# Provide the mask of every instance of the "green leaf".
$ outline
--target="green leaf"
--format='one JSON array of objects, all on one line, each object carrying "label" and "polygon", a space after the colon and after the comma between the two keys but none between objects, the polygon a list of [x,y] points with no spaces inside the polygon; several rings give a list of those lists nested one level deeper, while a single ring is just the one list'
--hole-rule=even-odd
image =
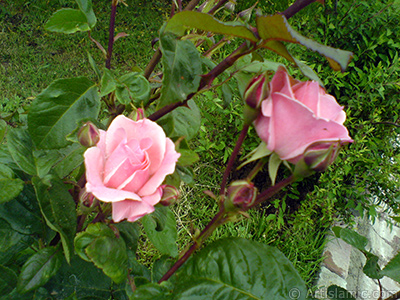
[{"label": "green leaf", "polygon": [[4,165],[0,164],[0,203],[5,202],[7,202],[13,199],[18,196],[23,189],[24,185],[24,182],[20,179],[19,178],[13,179],[14,175],[12,170],[8,167]]},{"label": "green leaf", "polygon": [[200,76],[202,73],[202,64],[200,59],[200,55],[194,44],[187,40],[178,40],[173,34],[162,34],[160,38],[162,55],[163,75],[163,84],[161,90],[161,95],[158,101],[157,107],[158,109],[172,103],[181,102],[185,100],[189,94],[197,92],[200,82]]},{"label": "green leaf", "polygon": [[51,149],[53,150],[44,150],[40,149],[42,150],[34,150],[33,153],[34,158],[37,170],[37,175],[41,178],[42,178],[47,175],[48,175],[51,169],[56,163],[60,158],[60,154],[57,150]]},{"label": "green leaf", "polygon": [[165,29],[165,32],[171,32],[179,36],[184,35],[186,30],[193,28],[199,29],[205,31],[234,36],[246,39],[255,42],[259,41],[258,40],[251,30],[239,22],[222,22],[216,19],[212,15],[191,11],[184,11],[174,15],[170,20],[169,20]]},{"label": "green leaf", "polygon": [[306,299],[307,291],[305,284],[290,261],[276,248],[263,244],[241,238],[229,238],[219,240],[211,244],[192,257],[176,274],[175,299],[210,299],[262,299],[287,300],[291,290],[297,289],[299,296],[295,299]]},{"label": "green leaf", "polygon": [[77,77],[79,78],[64,79],[56,80],[38,96],[32,104],[28,116],[28,129],[33,141],[38,149],[47,149],[62,148],[70,144],[65,137],[76,128],[79,121],[83,119],[96,119],[99,113],[100,103],[96,85],[85,77]]},{"label": "green leaf", "polygon": [[335,285],[332,285],[328,287],[327,292],[327,296],[332,300],[356,300],[351,294],[350,292],[349,292],[345,289],[339,286]]},{"label": "green leaf", "polygon": [[155,283],[150,283],[148,284],[139,286],[135,291],[133,295],[130,299],[131,300],[169,300],[176,299],[170,292],[170,291],[167,287],[159,285]]},{"label": "green leaf", "polygon": [[61,180],[53,176],[48,176],[47,178],[41,179],[37,177],[33,177],[32,180],[42,214],[44,217],[48,226],[53,230],[59,233],[60,235],[66,259],[69,263],[73,250],[73,239],[75,235],[76,227],[76,219],[75,204],[67,188]]},{"label": "green leaf", "polygon": [[268,150],[267,145],[263,142],[261,142],[259,146],[253,150],[244,157],[245,161],[238,167],[240,168],[249,163],[267,156],[271,155],[272,151]]},{"label": "green leaf", "polygon": [[95,61],[90,53],[88,51],[88,60],[90,65],[95,73],[98,80],[100,80],[102,76],[101,77],[101,73]]},{"label": "green leaf", "polygon": [[188,167],[183,167],[178,165],[176,168],[176,172],[184,183],[189,184],[193,183],[194,174],[192,168]]},{"label": "green leaf", "polygon": [[113,225],[117,227],[121,236],[124,240],[127,248],[136,253],[138,241],[141,233],[138,223],[134,222],[133,222],[124,221]]},{"label": "green leaf", "polygon": [[80,10],[83,12],[86,17],[89,27],[92,29],[95,25],[97,21],[97,20],[92,8],[92,1],[90,0],[76,0]]},{"label": "green leaf", "polygon": [[112,92],[116,89],[116,81],[114,77],[114,75],[112,71],[106,68],[103,71],[103,75],[101,79],[101,85],[100,96],[102,97]]},{"label": "green leaf", "polygon": [[38,234],[42,234],[44,230],[43,220],[41,214],[36,198],[34,191],[31,185],[25,185],[23,191],[14,199],[8,202],[0,204],[0,219],[7,221],[11,228],[17,232],[23,234],[29,235]]},{"label": "green leaf", "polygon": [[116,283],[122,283],[127,277],[128,260],[125,243],[123,239],[115,236],[114,232],[107,225],[100,223],[95,223],[88,226],[85,232],[82,232],[77,235],[74,241],[76,253],[83,259],[87,261],[91,261]]},{"label": "green leaf", "polygon": [[149,215],[144,216],[141,220],[148,238],[157,249],[163,254],[168,255],[175,258],[178,254],[178,249],[176,244],[177,236],[176,222],[175,217],[172,211],[167,207],[157,206],[155,212]]},{"label": "green leaf", "polygon": [[32,175],[36,175],[36,168],[32,150],[33,152],[34,147],[30,136],[27,130],[20,128],[13,128],[8,131],[7,138],[7,143],[8,149],[16,164],[26,173]]},{"label": "green leaf", "polygon": [[17,278],[17,276],[14,271],[4,266],[0,265],[0,295],[6,295],[10,293],[16,286]]},{"label": "green leaf", "polygon": [[91,263],[82,260],[76,256],[72,256],[70,264],[64,263],[55,276],[46,284],[46,288],[55,299],[66,299],[74,294],[77,299],[99,299],[108,300],[112,298],[112,294],[113,292],[111,279],[105,275],[101,270],[97,268]]},{"label": "green leaf", "polygon": [[157,123],[162,126],[168,137],[173,138],[177,138],[184,137],[188,141],[195,137],[200,129],[201,121],[200,111],[193,99],[188,101],[188,107],[179,107],[174,110],[166,116],[160,119]]},{"label": "green leaf", "polygon": [[277,174],[279,167],[282,162],[282,161],[276,153],[272,153],[272,154],[269,159],[268,168],[269,175],[271,180],[271,184],[275,186],[275,182]]},{"label": "green leaf", "polygon": [[389,277],[394,280],[400,283],[400,252],[394,257],[393,257],[380,273],[381,275]]},{"label": "green leaf", "polygon": [[152,272],[151,276],[152,278],[152,282],[158,282],[162,277],[172,266],[175,262],[176,261],[168,256],[162,256],[162,257],[154,262],[152,268]]},{"label": "green leaf", "polygon": [[353,55],[351,52],[338,49],[323,45],[316,42],[303,36],[297,32],[290,26],[283,14],[276,14],[269,16],[257,16],[256,20],[258,32],[266,47],[268,48],[268,43],[274,43],[271,48],[276,47],[272,50],[285,57],[287,56],[288,52],[282,48],[278,50],[281,46],[275,42],[282,41],[299,44],[300,44],[326,57],[331,67],[336,71],[340,70],[344,72]]},{"label": "green leaf", "polygon": [[379,257],[370,253],[367,253],[366,256],[367,256],[367,260],[365,266],[364,264],[363,272],[368,276],[373,279],[380,279],[384,276],[382,275],[381,274],[381,270],[378,264]]},{"label": "green leaf", "polygon": [[121,76],[117,81],[117,86],[115,94],[118,101],[122,104],[127,105],[132,102],[136,107],[138,107],[146,105],[149,99],[150,93],[150,85],[147,79],[143,76],[136,72],[134,72]]},{"label": "green leaf", "polygon": [[368,239],[366,237],[362,236],[354,231],[350,229],[346,228],[343,228],[336,226],[332,228],[332,229],[336,236],[340,238],[347,243],[351,245],[359,250],[363,252],[366,251],[365,248],[366,247],[368,243]]},{"label": "green leaf", "polygon": [[18,196],[23,189],[24,185],[23,181],[17,178],[18,179],[6,178],[0,178],[0,203],[5,202],[7,202],[13,199]]},{"label": "green leaf", "polygon": [[60,154],[61,152],[62,159],[55,164],[54,169],[59,178],[63,178],[70,174],[71,172],[82,164],[84,159],[83,154],[86,150],[86,148],[76,143],[75,143],[70,146],[59,150]]},{"label": "green leaf", "polygon": [[7,123],[2,119],[0,119],[0,144],[1,144],[5,136],[7,129]]},{"label": "green leaf", "polygon": [[199,160],[199,157],[197,153],[192,150],[186,149],[179,149],[178,151],[181,155],[178,160],[177,164],[181,166],[189,166]]},{"label": "green leaf", "polygon": [[62,254],[60,250],[52,247],[48,247],[40,250],[28,259],[23,266],[17,282],[17,291],[20,293],[25,293],[29,291],[37,288],[45,284],[51,277],[55,275],[62,264],[63,258]]},{"label": "green leaf", "polygon": [[86,15],[80,10],[68,8],[64,8],[55,12],[46,23],[44,28],[49,31],[62,33],[69,34],[74,33],[78,31],[86,31],[90,30],[90,28]]}]

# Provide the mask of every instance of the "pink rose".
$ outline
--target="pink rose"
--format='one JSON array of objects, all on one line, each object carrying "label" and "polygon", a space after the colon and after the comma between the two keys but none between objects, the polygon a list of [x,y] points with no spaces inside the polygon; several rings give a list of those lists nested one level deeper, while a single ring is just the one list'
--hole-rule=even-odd
[{"label": "pink rose", "polygon": [[84,154],[87,180],[86,189],[98,199],[105,202],[112,202],[112,218],[116,222],[126,219],[132,222],[154,211],[154,206],[160,201],[162,194],[162,189],[161,185],[167,175],[173,173],[180,154],[176,152],[174,144],[165,134],[162,128],[154,122],[147,119],[134,121],[121,115],[114,119],[107,131],[100,130],[100,140],[96,146],[88,149]]},{"label": "pink rose", "polygon": [[343,124],[346,118],[343,107],[339,105],[334,97],[326,93],[324,89],[315,81],[300,82],[289,76],[285,68],[280,66],[269,84],[270,90],[269,96],[261,103],[261,112],[254,124],[259,137],[267,144],[267,148],[279,155],[282,160],[286,160],[292,163],[296,163],[302,156],[305,150],[312,144],[322,142],[329,146],[329,142],[343,144],[354,141],[349,136],[348,130]]}]

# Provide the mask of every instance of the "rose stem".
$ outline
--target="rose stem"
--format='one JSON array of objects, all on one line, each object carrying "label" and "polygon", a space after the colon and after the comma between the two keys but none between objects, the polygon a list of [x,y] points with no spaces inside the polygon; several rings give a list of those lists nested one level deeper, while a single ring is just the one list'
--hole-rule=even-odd
[{"label": "rose stem", "polygon": [[227,2],[230,0],[221,0],[212,8],[211,8],[209,12],[208,13],[208,14],[212,14],[219,8]]},{"label": "rose stem", "polygon": [[[247,50],[247,44],[243,43],[242,45],[227,57],[213,69],[207,74],[203,76],[199,86],[198,91],[199,91],[208,85],[211,85],[212,81],[220,74],[228,68],[233,65],[234,62],[242,56],[248,54],[253,50]],[[149,120],[155,121],[162,117],[173,110],[178,107],[183,106],[196,94],[191,92],[184,101],[180,102],[173,103],[169,105],[163,107],[148,117]]]},{"label": "rose stem", "polygon": [[[162,55],[160,48],[158,48],[151,59],[149,63],[145,68],[143,76],[147,79],[148,79],[153,71],[160,60]],[[200,1],[201,0],[193,0],[182,10],[186,11],[189,11],[193,9]],[[174,5],[174,3],[171,4]]]},{"label": "rose stem", "polygon": [[283,12],[282,13],[287,19],[291,18],[294,15],[307,6],[316,1],[317,0],[298,0],[294,3]]},{"label": "rose stem", "polygon": [[225,210],[222,206],[219,211],[210,222],[195,239],[193,243],[190,247],[175,263],[164,275],[159,281],[158,284],[169,279],[187,260],[191,256],[193,252],[199,248],[204,241],[219,225],[223,223],[225,214]]},{"label": "rose stem", "polygon": [[395,300],[400,299],[400,291],[396,293],[385,299],[386,300]]},{"label": "rose stem", "polygon": [[246,136],[247,135],[250,124],[244,124],[237,141],[233,151],[230,157],[226,168],[224,172],[223,177],[220,188],[220,194],[219,192],[221,202],[224,201],[225,189],[227,183],[228,177],[232,169],[233,165],[241,147]]},{"label": "rose stem", "polygon": [[[314,0],[298,0],[282,13],[287,19],[291,18],[293,15],[297,13],[302,9],[312,3],[316,1]],[[144,76],[148,79],[161,58],[161,52],[159,47],[156,52],[154,54],[148,65],[146,67],[144,72]],[[201,0],[193,0],[183,9],[184,11],[193,10],[195,7],[200,1]],[[218,2],[216,6],[219,4]]]},{"label": "rose stem", "polygon": [[111,12],[110,16],[109,35],[108,46],[106,62],[106,68],[109,69],[111,68],[111,60],[113,48],[114,40],[115,23],[116,11],[117,5],[119,0],[112,0]]},{"label": "rose stem", "polygon": [[270,187],[261,193],[257,196],[255,201],[252,205],[245,209],[243,210],[247,210],[256,206],[262,202],[270,198],[274,195],[280,191],[285,187],[296,181],[297,178],[296,178],[292,175],[272,186]]}]

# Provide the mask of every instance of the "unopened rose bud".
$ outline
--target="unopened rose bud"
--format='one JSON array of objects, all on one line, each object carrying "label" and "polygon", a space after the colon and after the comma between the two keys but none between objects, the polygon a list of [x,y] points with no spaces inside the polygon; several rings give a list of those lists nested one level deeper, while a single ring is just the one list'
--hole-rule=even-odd
[{"label": "unopened rose bud", "polygon": [[132,118],[135,121],[137,121],[145,118],[145,114],[143,109],[142,108],[138,108],[134,114]]},{"label": "unopened rose bud", "polygon": [[296,165],[294,175],[301,177],[306,177],[310,175],[315,172],[321,172],[326,171],[329,166],[334,162],[337,157],[340,150],[343,145],[339,142],[318,142],[309,146],[305,151],[302,158],[301,158]]},{"label": "unopened rose bud", "polygon": [[165,185],[163,188],[163,193],[160,202],[163,206],[170,206],[176,203],[179,197],[179,190],[174,186],[169,185]]},{"label": "unopened rose bud", "polygon": [[93,203],[94,200],[94,196],[86,191],[86,188],[84,188],[80,191],[79,196],[79,200],[82,204],[83,205],[87,207],[91,207]]},{"label": "unopened rose bud", "polygon": [[227,188],[227,196],[225,202],[225,208],[229,211],[233,211],[237,210],[241,208],[247,208],[251,206],[254,202],[256,198],[257,194],[257,189],[254,184],[245,180],[239,180],[234,182]]},{"label": "unopened rose bud", "polygon": [[247,87],[244,93],[243,98],[246,104],[244,108],[244,119],[247,124],[251,124],[259,115],[261,102],[268,97],[269,91],[268,82],[269,84],[268,76],[268,72],[259,75],[253,78]]},{"label": "unopened rose bud", "polygon": [[96,145],[99,142],[100,138],[100,134],[98,129],[94,124],[90,122],[86,122],[79,130],[77,136],[78,136],[78,140],[81,145],[85,147],[92,147]]},{"label": "unopened rose bud", "polygon": [[228,1],[225,5],[225,8],[230,11],[233,12],[234,12],[235,8],[235,3],[229,2]]},{"label": "unopened rose bud", "polygon": [[239,13],[238,15],[239,19],[240,19],[245,22],[249,22],[251,17],[252,12],[257,3],[251,7],[240,12]]},{"label": "unopened rose bud", "polygon": [[262,101],[268,97],[269,90],[268,83],[269,83],[268,78],[268,72],[259,75],[253,78],[248,85],[245,91],[243,96],[245,103],[249,106],[254,109],[258,109],[260,106]]}]

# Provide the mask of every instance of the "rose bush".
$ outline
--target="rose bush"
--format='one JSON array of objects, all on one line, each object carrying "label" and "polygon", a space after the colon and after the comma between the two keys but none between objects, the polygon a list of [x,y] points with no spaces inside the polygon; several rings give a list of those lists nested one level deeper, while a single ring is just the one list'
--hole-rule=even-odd
[{"label": "rose bush", "polygon": [[161,185],[167,175],[173,173],[180,154],[175,151],[174,143],[165,134],[162,128],[154,122],[147,119],[135,121],[121,115],[114,119],[107,131],[100,130],[100,140],[95,147],[89,148],[84,155],[86,170],[86,190],[100,200],[106,202],[112,202],[112,218],[116,222],[126,219],[131,222],[135,221],[141,217],[154,211],[154,206],[160,201],[162,194],[162,189]]},{"label": "rose bush", "polygon": [[270,94],[261,104],[261,112],[254,123],[255,128],[260,138],[267,144],[267,148],[279,155],[282,160],[286,160],[292,163],[298,162],[306,149],[310,150],[310,146],[314,144],[319,146],[323,141],[326,146],[334,143],[345,144],[353,141],[350,137],[347,129],[343,124],[346,118],[343,107],[339,105],[334,97],[326,93],[324,89],[315,81],[300,82],[289,76],[285,68],[280,66],[269,84]]}]

